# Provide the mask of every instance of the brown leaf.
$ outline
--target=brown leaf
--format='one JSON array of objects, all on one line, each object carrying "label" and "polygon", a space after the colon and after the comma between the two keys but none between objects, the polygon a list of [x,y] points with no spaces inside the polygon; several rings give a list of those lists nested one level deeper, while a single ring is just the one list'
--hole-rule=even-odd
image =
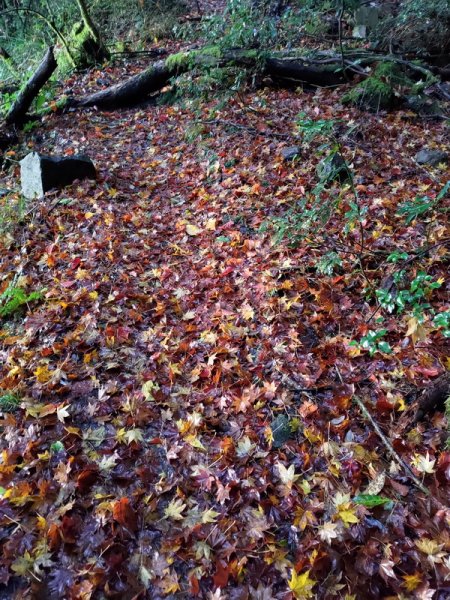
[{"label": "brown leaf", "polygon": [[137,514],[131,506],[128,498],[124,497],[114,503],[113,508],[113,516],[114,520],[127,529],[131,532],[136,532],[138,526],[137,519]]}]

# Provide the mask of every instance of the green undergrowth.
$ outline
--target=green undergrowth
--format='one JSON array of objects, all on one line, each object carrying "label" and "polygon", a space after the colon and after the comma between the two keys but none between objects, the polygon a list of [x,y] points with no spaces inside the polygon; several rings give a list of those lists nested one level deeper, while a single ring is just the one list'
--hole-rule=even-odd
[{"label": "green undergrowth", "polygon": [[348,103],[370,111],[389,110],[395,107],[402,95],[399,89],[405,89],[412,90],[415,85],[414,81],[407,76],[403,69],[394,62],[384,62],[378,64],[372,75],[353,88],[343,96],[342,100],[344,104]]},{"label": "green undergrowth", "polygon": [[0,412],[7,413],[12,413],[16,411],[19,407],[20,403],[20,398],[16,394],[10,393],[6,393],[1,395],[0,396]]},{"label": "green undergrowth", "polygon": [[12,282],[8,286],[0,296],[0,318],[9,318],[23,311],[31,303],[39,301],[43,298],[43,291],[34,291],[27,293],[25,289]]},{"label": "green undergrowth", "polygon": [[16,197],[8,194],[1,199],[0,200],[0,237],[9,234],[13,234],[16,227],[22,223],[26,215],[27,203],[26,199],[20,195]]},{"label": "green undergrowth", "polygon": [[[359,253],[365,242],[365,223],[367,208],[361,202],[352,171],[344,156],[344,149],[335,133],[344,124],[332,119],[313,120],[300,113],[298,120],[299,133],[304,144],[308,145],[315,140],[321,145],[315,150],[324,157],[320,162],[316,171],[318,180],[314,188],[296,201],[284,213],[263,223],[259,231],[272,231],[273,243],[278,244],[283,241],[292,247],[311,243],[317,245],[316,234],[317,230],[325,230],[334,214],[341,213],[344,218],[343,233],[349,244],[354,230],[359,231],[360,246],[354,248],[353,268],[367,278]],[[444,284],[444,278],[437,279],[421,265],[420,258],[428,253],[421,248],[408,252],[393,251],[385,257],[386,264],[392,274],[392,284],[387,285],[377,276],[368,281],[364,299],[376,303],[374,324],[361,338],[352,340],[351,345],[372,356],[378,353],[389,354],[393,351],[387,339],[389,331],[384,324],[392,317],[397,318],[400,324],[405,317],[409,320],[409,326],[430,331],[438,331],[445,338],[450,337],[450,311],[436,312],[431,303],[434,292]],[[426,196],[406,201],[399,205],[396,216],[408,227],[419,219],[424,221],[432,216],[445,215],[447,210],[443,203],[450,190],[450,183],[446,183],[434,199]],[[341,256],[338,249],[324,252],[317,260],[315,267],[320,275],[331,276],[342,269],[347,254]],[[345,135],[351,134],[352,128],[348,127]]]}]

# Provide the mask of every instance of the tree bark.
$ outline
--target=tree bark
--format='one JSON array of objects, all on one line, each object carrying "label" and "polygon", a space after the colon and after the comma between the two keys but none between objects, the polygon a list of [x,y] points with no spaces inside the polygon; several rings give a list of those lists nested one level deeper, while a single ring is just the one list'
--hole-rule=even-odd
[{"label": "tree bark", "polygon": [[23,120],[33,101],[55,70],[57,65],[53,52],[53,47],[49,47],[40,65],[21,91],[6,116],[5,121],[6,125],[20,124]]},{"label": "tree bark", "polygon": [[73,98],[68,100],[67,106],[72,107],[90,107],[95,106],[102,109],[110,109],[119,108],[135,104],[144,100],[150,94],[161,90],[180,69],[175,67],[171,68],[167,67],[167,61],[161,60],[145,70],[122,83],[117,84],[95,93],[79,99]]},{"label": "tree bark", "polygon": [[325,87],[339,85],[346,82],[344,75],[340,72],[336,72],[336,66],[324,65],[320,66],[316,65],[312,65],[300,59],[292,59],[286,60],[274,58],[268,58],[265,64],[265,73],[271,77],[276,83],[297,85],[304,83],[314,86],[321,87]]}]

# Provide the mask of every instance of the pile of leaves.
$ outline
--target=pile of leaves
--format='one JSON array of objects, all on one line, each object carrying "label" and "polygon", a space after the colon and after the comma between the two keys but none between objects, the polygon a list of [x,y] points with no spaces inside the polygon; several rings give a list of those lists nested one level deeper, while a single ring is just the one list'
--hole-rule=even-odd
[{"label": "pile of leaves", "polygon": [[[3,234],[0,266],[3,291],[18,271],[22,290],[45,290],[39,303],[29,304],[26,316],[3,319],[0,335],[0,394],[16,398],[13,407],[0,413],[0,582],[3,596],[11,598],[206,598],[217,599],[398,598],[445,599],[450,592],[449,452],[445,449],[446,419],[439,411],[397,433],[397,425],[415,393],[450,368],[445,336],[433,316],[448,311],[448,224],[433,204],[448,179],[447,170],[419,167],[412,158],[425,143],[445,147],[445,123],[416,120],[411,114],[369,115],[341,105],[337,92],[252,91],[220,107],[211,101],[195,111],[188,106],[152,106],[119,112],[51,115],[30,143],[31,149],[68,155],[85,152],[97,162],[99,181],[79,183],[35,204],[19,234]],[[341,198],[327,224],[296,238],[289,215],[317,184],[318,147],[302,143],[297,125],[299,113],[313,120],[339,120],[354,129],[337,136],[352,172],[360,204],[356,226],[348,226],[355,191],[336,182],[323,189],[324,198]],[[404,253],[404,290],[423,272],[439,285],[425,288],[426,315],[391,310],[378,302],[376,290],[399,291],[398,264],[385,260],[395,252]],[[418,488],[400,463],[393,458],[353,399],[360,397],[396,451],[430,493]],[[398,208],[425,195],[431,200],[429,213],[406,220]],[[295,142],[302,146],[299,158],[286,163],[280,151]],[[7,185],[18,189],[13,173]],[[284,218],[286,235],[278,235]],[[330,251],[337,256],[330,268]]]}]

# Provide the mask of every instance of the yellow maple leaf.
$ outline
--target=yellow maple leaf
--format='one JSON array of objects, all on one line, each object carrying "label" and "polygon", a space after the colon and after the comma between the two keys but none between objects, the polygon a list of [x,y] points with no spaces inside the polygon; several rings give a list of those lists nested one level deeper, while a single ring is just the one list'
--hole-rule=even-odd
[{"label": "yellow maple leaf", "polygon": [[346,527],[347,527],[352,523],[358,523],[359,519],[351,509],[345,509],[340,511],[339,511],[338,515],[339,517],[343,522]]},{"label": "yellow maple leaf", "polygon": [[34,373],[39,383],[47,383],[52,377],[53,373],[49,370],[47,365],[43,365],[45,366],[41,366],[37,367]]},{"label": "yellow maple leaf", "polygon": [[186,507],[186,506],[180,498],[176,498],[171,501],[167,507],[165,508],[164,513],[165,518],[169,519],[170,518],[174,520],[182,520],[183,518],[182,513]]},{"label": "yellow maple leaf", "polygon": [[215,522],[220,513],[212,509],[208,509],[202,513],[201,519],[203,524],[211,523]]},{"label": "yellow maple leaf", "polygon": [[427,336],[427,332],[425,327],[421,324],[417,318],[413,316],[408,321],[408,329],[405,335],[412,338],[414,345],[418,341],[423,341]]},{"label": "yellow maple leaf", "polygon": [[202,443],[195,434],[187,434],[184,439],[188,443],[193,447],[201,450],[206,451],[206,449]]},{"label": "yellow maple leaf", "polygon": [[405,575],[401,577],[404,579],[403,587],[408,591],[406,592],[413,592],[420,584],[421,586],[422,580],[420,574],[416,573],[415,573],[411,575]]},{"label": "yellow maple leaf", "polygon": [[439,544],[434,540],[427,538],[423,538],[415,541],[415,543],[419,550],[429,556],[435,555],[439,554],[443,547],[443,544]]},{"label": "yellow maple leaf", "polygon": [[153,393],[153,391],[156,391],[160,389],[158,384],[150,380],[144,383],[141,389],[143,395],[146,401],[150,401],[154,400]]},{"label": "yellow maple leaf", "polygon": [[143,432],[140,428],[135,428],[128,430],[124,435],[124,437],[127,443],[130,444],[133,442],[140,442],[144,441]]},{"label": "yellow maple leaf", "polygon": [[71,417],[70,416],[70,414],[68,410],[68,405],[59,405],[56,411],[58,420],[64,423],[65,418]]},{"label": "yellow maple leaf", "polygon": [[252,307],[247,303],[245,303],[239,311],[245,320],[252,320],[254,317],[254,311]]},{"label": "yellow maple leaf", "polygon": [[292,571],[291,578],[288,583],[290,589],[293,593],[297,600],[302,600],[307,599],[313,597],[312,589],[317,582],[313,580],[309,577],[310,569],[299,575],[293,569]]}]

